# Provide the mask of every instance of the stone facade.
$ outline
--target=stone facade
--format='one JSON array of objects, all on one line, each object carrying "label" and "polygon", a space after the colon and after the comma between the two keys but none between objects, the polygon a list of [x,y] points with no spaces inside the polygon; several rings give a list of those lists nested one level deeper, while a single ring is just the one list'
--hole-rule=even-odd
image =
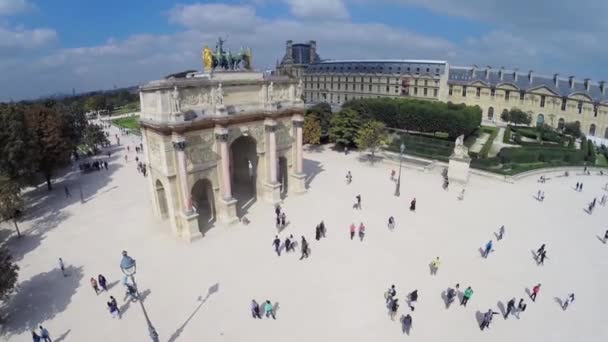
[{"label": "stone facade", "polygon": [[533,72],[522,73],[515,70],[450,66],[446,61],[404,60],[368,60],[364,61],[328,61],[315,64],[308,67],[304,77],[304,96],[307,103],[327,102],[336,107],[351,99],[387,97],[405,97],[481,106],[485,124],[504,124],[499,118],[503,111],[518,108],[529,114],[532,120],[532,125],[545,124],[558,128],[566,122],[580,122],[582,132],[588,135],[608,139],[608,92],[603,81],[595,83],[588,79],[581,81],[573,77],[563,78],[556,74],[552,76],[537,75]]},{"label": "stone facade", "polygon": [[[284,193],[300,193],[305,191],[302,163],[302,141],[303,103],[297,96],[302,86],[286,78],[264,78],[262,74],[253,72],[219,72],[214,74],[195,74],[183,79],[169,79],[151,82],[140,88],[142,130],[145,158],[148,165],[150,187],[155,215],[169,221],[174,234],[190,241],[202,236],[199,214],[209,213],[210,220],[231,223],[238,220],[238,204],[235,183],[249,181],[255,190],[254,195],[276,204]],[[235,145],[243,146],[241,150],[234,150]]]}]

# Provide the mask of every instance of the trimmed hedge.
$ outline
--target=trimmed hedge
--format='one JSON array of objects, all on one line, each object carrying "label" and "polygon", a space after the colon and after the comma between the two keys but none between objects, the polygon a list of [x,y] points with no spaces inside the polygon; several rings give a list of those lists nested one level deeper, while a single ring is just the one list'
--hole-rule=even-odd
[{"label": "trimmed hedge", "polygon": [[405,153],[426,158],[436,159],[444,161],[448,161],[451,154],[454,148],[454,142],[447,139],[430,137],[405,133],[398,134],[391,142],[387,149],[390,151],[398,153],[400,152],[400,144],[403,142],[407,148]]},{"label": "trimmed hedge", "polygon": [[479,153],[479,157],[482,158],[487,158],[490,150],[492,146],[493,142],[498,134],[499,130],[496,128],[486,128],[485,131],[491,131],[490,135],[488,139],[484,144],[482,148]]},{"label": "trimmed hedge", "polygon": [[508,125],[504,132],[503,139],[503,143],[508,144],[512,143],[511,142],[511,127],[509,126]]},{"label": "trimmed hedge", "polygon": [[382,122],[388,127],[412,131],[428,133],[442,132],[447,133],[452,140],[462,134],[467,136],[477,129],[481,123],[482,111],[478,106],[467,106],[463,104],[457,104],[398,98],[378,98],[374,99],[358,99],[349,101],[343,105],[343,109],[352,109],[358,112],[364,120],[376,120]]},{"label": "trimmed hedge", "polygon": [[518,163],[522,164],[538,162],[554,162],[577,163],[582,163],[585,159],[585,154],[580,150],[575,150],[564,148],[531,148],[504,148],[499,152],[498,156],[503,164],[512,163]]}]

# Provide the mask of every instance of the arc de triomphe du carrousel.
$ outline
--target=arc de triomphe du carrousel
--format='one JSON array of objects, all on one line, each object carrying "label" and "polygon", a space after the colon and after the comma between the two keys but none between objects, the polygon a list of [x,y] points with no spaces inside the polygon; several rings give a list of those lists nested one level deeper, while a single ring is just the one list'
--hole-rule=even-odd
[{"label": "arc de triomphe du carrousel", "polygon": [[229,224],[238,221],[247,207],[260,198],[272,203],[278,203],[284,196],[305,192],[305,176],[303,172],[302,133],[304,105],[302,99],[302,83],[286,78],[267,77],[251,68],[251,50],[242,50],[236,54],[224,51],[221,38],[214,51],[206,47],[203,51],[204,71],[188,73],[150,82],[140,87],[142,141],[149,170],[149,184],[155,214],[169,222],[174,234],[188,241],[201,237],[210,227],[218,223]]}]

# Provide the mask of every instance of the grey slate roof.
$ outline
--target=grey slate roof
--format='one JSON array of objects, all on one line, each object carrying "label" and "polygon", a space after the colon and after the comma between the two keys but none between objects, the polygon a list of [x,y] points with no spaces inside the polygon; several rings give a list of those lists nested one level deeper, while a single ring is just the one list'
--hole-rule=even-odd
[{"label": "grey slate roof", "polygon": [[282,60],[281,64],[284,64],[290,62],[294,64],[301,64],[306,65],[320,62],[320,58],[316,51],[312,61],[311,60],[310,52],[311,48],[310,44],[292,44],[292,53],[290,57],[286,53]]},{"label": "grey slate roof", "polygon": [[324,73],[328,72],[339,73],[352,73],[356,74],[363,73],[390,74],[414,74],[418,71],[420,75],[440,75],[444,73],[446,68],[446,61],[422,60],[339,60],[333,61],[330,60],[310,65],[306,73]]},{"label": "grey slate roof", "polygon": [[[608,89],[604,89],[603,95],[598,83],[593,83],[589,80],[589,91],[585,87],[585,83],[578,80],[573,80],[573,86],[571,89],[569,79],[558,77],[558,84],[556,87],[553,76],[540,75],[532,73],[532,82],[530,82],[528,73],[517,72],[517,81],[514,77],[515,71],[490,69],[488,78],[486,75],[486,69],[476,69],[474,76],[472,67],[450,67],[448,83],[453,84],[460,84],[467,85],[479,81],[486,83],[488,86],[493,87],[504,83],[511,84],[522,90],[526,91],[541,87],[545,87],[562,97],[566,97],[575,93],[579,93],[589,96],[593,102],[601,102],[608,101]],[[503,80],[500,79],[500,72],[503,71]]]}]

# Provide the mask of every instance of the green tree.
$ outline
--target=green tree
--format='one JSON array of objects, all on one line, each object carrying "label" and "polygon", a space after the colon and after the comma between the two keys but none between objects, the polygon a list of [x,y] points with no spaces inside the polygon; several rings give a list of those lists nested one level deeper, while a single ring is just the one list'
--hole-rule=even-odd
[{"label": "green tree", "polygon": [[37,161],[31,153],[32,144],[27,132],[25,124],[24,113],[25,107],[20,105],[6,105],[0,104],[0,175],[4,175],[10,179],[23,183],[32,178],[37,168]]},{"label": "green tree", "polygon": [[48,190],[52,190],[51,178],[55,170],[64,165],[69,161],[71,152],[74,146],[69,136],[64,117],[53,108],[38,105],[28,106],[25,112],[25,124],[31,144],[30,154],[36,159],[37,169],[45,177]]},{"label": "green tree", "polygon": [[103,95],[95,95],[86,99],[85,104],[85,108],[89,111],[98,111],[104,109],[106,109],[107,105],[107,100],[105,96]]},{"label": "green tree", "polygon": [[92,124],[88,124],[85,129],[83,133],[82,142],[88,146],[89,148],[94,149],[99,145],[103,145],[109,142],[104,132],[102,127],[100,125]]},{"label": "green tree", "polygon": [[345,147],[354,145],[356,137],[361,124],[361,117],[355,110],[349,109],[345,109],[333,115],[330,122],[331,123],[329,132],[331,140],[337,144]]},{"label": "green tree", "polygon": [[[508,115],[508,119],[510,119],[505,121],[515,124],[519,124],[530,125],[531,121],[531,119],[529,115],[521,110],[517,108],[513,108],[509,111]],[[502,118],[502,113],[501,116]]]},{"label": "green tree", "polygon": [[321,129],[321,137],[325,138],[329,135],[330,123],[332,115],[332,111],[330,105],[326,103],[319,103],[307,109],[305,116],[314,115],[319,122]]},{"label": "green tree", "polygon": [[20,217],[24,209],[24,203],[20,191],[20,187],[17,182],[6,179],[0,179],[0,218],[4,221],[12,220],[19,238],[21,235],[17,222]]},{"label": "green tree", "polygon": [[0,300],[3,301],[12,293],[16,285],[18,277],[18,273],[19,267],[12,262],[12,257],[5,248],[0,248]]},{"label": "green tree", "polygon": [[374,159],[375,153],[378,148],[385,145],[387,142],[387,136],[386,129],[384,124],[378,121],[366,121],[359,130],[356,137],[355,141],[357,145],[360,150],[369,150],[372,156],[372,160]]},{"label": "green tree", "polygon": [[305,144],[311,144],[316,145],[320,143],[321,131],[321,126],[318,119],[315,115],[306,115],[304,120],[303,133],[303,139]]},{"label": "green tree", "polygon": [[581,130],[580,127],[580,123],[576,122],[566,122],[563,129],[563,133],[567,135],[570,135],[576,138],[580,137],[583,135]]}]

